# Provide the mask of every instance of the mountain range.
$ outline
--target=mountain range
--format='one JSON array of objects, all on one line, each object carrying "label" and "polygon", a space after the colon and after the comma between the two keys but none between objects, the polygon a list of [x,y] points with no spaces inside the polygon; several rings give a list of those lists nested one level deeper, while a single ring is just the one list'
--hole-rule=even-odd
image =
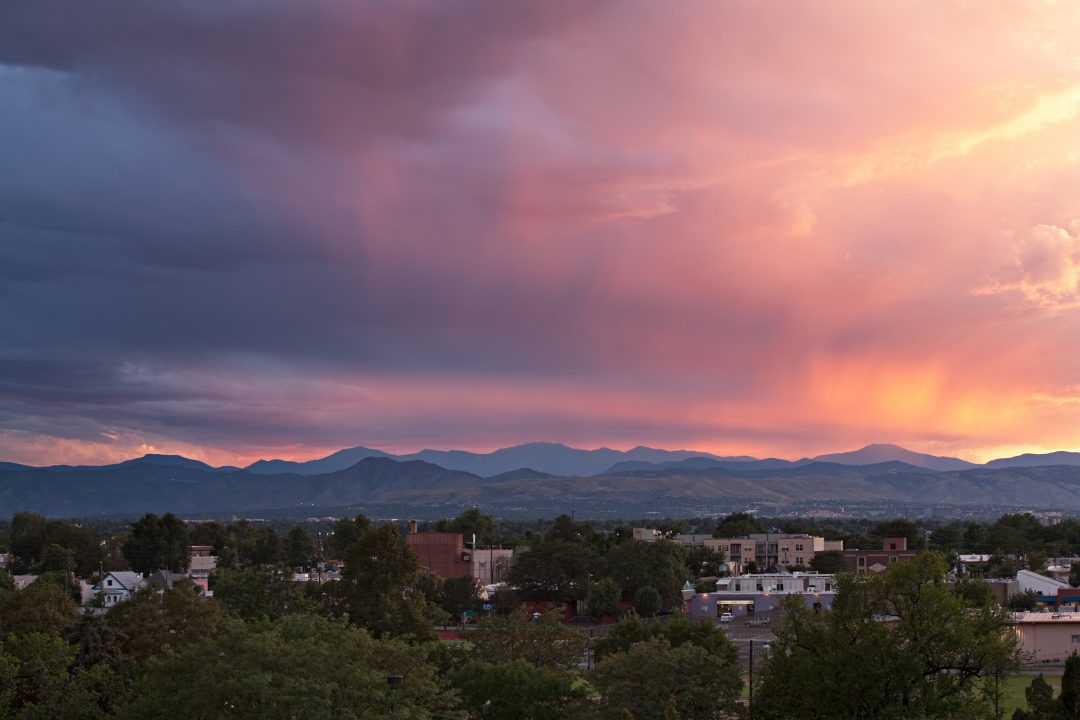
[{"label": "mountain range", "polygon": [[798,502],[907,502],[924,504],[1080,508],[1080,453],[1052,453],[1045,456],[1022,455],[977,466],[956,459],[913,453],[897,446],[874,445],[849,453],[830,454],[796,461],[715,456],[689,451],[667,451],[641,447],[629,451],[576,449],[548,443],[535,443],[485,454],[433,451],[443,464],[361,448],[345,450],[312,462],[260,461],[247,468],[215,467],[177,455],[151,455],[107,466],[55,466],[43,468],[0,462],[0,517],[25,509],[53,516],[121,515],[154,512],[202,513],[393,504],[409,507],[426,504],[497,504],[525,509],[543,504],[604,503],[645,506],[694,500],[704,502],[760,502],[780,506]]}]

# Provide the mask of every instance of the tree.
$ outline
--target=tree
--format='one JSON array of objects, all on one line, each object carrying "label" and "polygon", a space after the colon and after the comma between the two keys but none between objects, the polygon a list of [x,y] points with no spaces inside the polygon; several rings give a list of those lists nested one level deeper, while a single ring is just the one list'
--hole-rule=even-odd
[{"label": "tree", "polygon": [[1035,610],[1038,605],[1038,594],[1031,590],[1028,590],[1023,593],[1019,593],[1009,598],[1008,603],[1008,608],[1013,611],[1030,611]]},{"label": "tree", "polygon": [[472,661],[450,673],[449,679],[453,687],[459,690],[462,700],[461,705],[469,717],[479,720],[561,720],[567,716],[568,708],[586,696],[584,690],[569,673],[532,665],[524,659],[519,658],[499,663]]},{"label": "tree", "polygon": [[438,606],[458,620],[463,620],[465,613],[470,611],[474,612],[479,610],[481,605],[478,583],[470,575],[461,577],[448,578],[442,583],[441,594],[438,599]]},{"label": "tree", "polygon": [[717,717],[718,710],[736,714],[738,696],[742,684],[737,666],[723,657],[712,655],[700,647],[689,644],[674,648],[665,638],[658,637],[634,644],[628,651],[614,654],[604,660],[588,676],[601,697],[588,710],[588,717],[617,720],[628,717],[639,718],[704,718]]},{"label": "tree", "polygon": [[[211,718],[304,718],[308,720],[372,720],[389,717],[423,720],[450,716],[458,697],[441,684],[424,648],[397,641],[374,640],[364,631],[312,615],[290,615],[275,623],[231,624],[222,632],[147,663],[138,678],[126,717],[160,717],[166,707],[168,716],[180,720]],[[392,688],[386,680],[391,674],[406,678],[401,688]]]},{"label": "tree", "polygon": [[314,607],[305,594],[303,584],[292,581],[292,576],[268,565],[237,570],[221,570],[214,577],[214,597],[226,611],[234,614],[247,622],[254,622],[260,619],[276,620],[286,614],[310,611]]},{"label": "tree", "polygon": [[60,718],[75,720],[90,720],[104,717],[108,704],[101,696],[99,690],[112,684],[111,672],[105,666],[82,672],[73,666],[75,649],[56,634],[33,632],[22,636],[9,636],[0,646],[0,716],[14,719]]},{"label": "tree", "polygon": [[1025,690],[1025,697],[1028,709],[1016,709],[1012,716],[1012,720],[1062,720],[1059,703],[1053,698],[1053,690],[1041,673],[1033,679]]},{"label": "tree", "polygon": [[622,594],[622,588],[614,579],[607,577],[598,582],[591,585],[588,591],[586,612],[590,616],[598,618],[609,617],[615,617],[619,611],[619,604]]},{"label": "tree", "polygon": [[684,562],[691,578],[710,577],[717,577],[727,574],[724,552],[702,545],[690,547],[686,552]]},{"label": "tree", "polygon": [[580,631],[562,624],[559,614],[554,611],[545,614],[538,620],[532,620],[528,613],[523,610],[505,618],[488,618],[480,621],[477,628],[470,637],[480,656],[491,662],[498,663],[521,659],[535,666],[561,670],[575,667],[585,651],[586,637]]},{"label": "tree", "polygon": [[831,611],[820,614],[808,609],[802,597],[788,597],[782,602],[783,618],[775,624],[772,651],[760,670],[760,693],[755,688],[755,711],[762,718],[880,718],[897,717],[947,718],[987,709],[981,696],[982,678],[1007,672],[1017,664],[1015,638],[1007,633],[1008,617],[1002,609],[971,606],[965,598],[948,590],[944,585],[945,563],[939,554],[923,553],[907,562],[897,564],[878,576],[839,575],[839,589]]},{"label": "tree", "polygon": [[306,568],[310,566],[315,554],[314,544],[310,536],[301,525],[295,525],[289,534],[287,541],[287,555],[289,567],[297,567]]},{"label": "tree", "polygon": [[405,597],[406,591],[412,584],[419,566],[416,556],[405,544],[394,525],[387,524],[367,530],[349,545],[344,558],[345,564],[341,582],[335,582],[330,590],[339,602],[342,615],[351,623],[364,628],[376,636],[412,634],[422,637],[431,636],[431,627],[424,619],[424,606],[426,600],[421,593],[410,599]]},{"label": "tree", "polygon": [[77,606],[59,584],[51,582],[36,581],[20,592],[8,592],[0,593],[0,638],[8,634],[21,635],[36,633],[62,635],[74,622],[78,614]]},{"label": "tree", "polygon": [[761,522],[751,515],[744,512],[735,512],[721,519],[713,529],[713,538],[729,538],[746,536],[755,533],[763,533],[765,529]]},{"label": "tree", "polygon": [[602,638],[593,644],[594,656],[600,661],[616,653],[628,651],[632,646],[653,637],[663,637],[673,648],[689,644],[702,648],[710,655],[714,655],[733,665],[737,662],[738,653],[736,647],[727,637],[726,633],[718,628],[709,620],[704,618],[693,620],[679,616],[666,623],[646,625],[635,613],[622,619]]},{"label": "tree", "polygon": [[166,569],[175,572],[183,572],[186,568],[188,560],[188,536],[184,522],[169,512],[160,517],[150,512],[135,523],[131,535],[125,543],[123,549],[124,555],[133,570],[140,573],[149,574],[159,569]]},{"label": "tree", "polygon": [[843,551],[839,550],[826,550],[815,554],[810,563],[810,569],[820,573],[834,574],[848,570],[849,566]]},{"label": "tree", "polygon": [[466,542],[471,542],[474,534],[479,544],[489,544],[493,542],[497,532],[498,525],[497,521],[493,516],[483,513],[477,508],[470,508],[459,515],[448,524],[449,531],[462,534]]},{"label": "tree", "polygon": [[925,547],[925,536],[920,527],[912,521],[904,518],[897,518],[878,523],[870,530],[869,535],[879,540],[889,537],[901,537],[906,539],[908,548],[914,549]]},{"label": "tree", "polygon": [[1067,718],[1080,718],[1080,656],[1074,650],[1066,660],[1059,699],[1063,716]]},{"label": "tree", "polygon": [[1070,587],[1080,587],[1080,562],[1074,562],[1070,565],[1069,582]]},{"label": "tree", "polygon": [[335,558],[344,558],[349,547],[360,539],[372,526],[370,520],[362,514],[358,514],[354,519],[343,518],[336,522],[333,530],[328,539],[329,550]]},{"label": "tree", "polygon": [[594,549],[586,545],[565,540],[543,540],[524,552],[515,553],[515,561],[509,572],[509,583],[518,589],[527,598],[564,601],[581,599],[584,595],[585,584],[590,574],[598,574],[599,559]]},{"label": "tree", "polygon": [[662,608],[678,607],[682,605],[681,587],[690,578],[685,564],[686,550],[682,545],[669,541],[660,540],[653,542],[627,542],[612,548],[608,554],[607,561],[608,574],[628,593],[635,594],[640,588],[651,587],[660,594]]},{"label": "tree", "polygon": [[653,617],[659,612],[662,606],[662,599],[659,592],[654,588],[647,586],[641,586],[634,594],[633,602],[635,610],[640,617]]},{"label": "tree", "polygon": [[201,596],[199,588],[188,582],[177,583],[170,591],[148,588],[139,591],[130,599],[111,608],[106,616],[106,622],[119,633],[125,653],[140,662],[154,656],[173,652],[184,646],[216,635],[224,623],[221,607],[215,600]]}]

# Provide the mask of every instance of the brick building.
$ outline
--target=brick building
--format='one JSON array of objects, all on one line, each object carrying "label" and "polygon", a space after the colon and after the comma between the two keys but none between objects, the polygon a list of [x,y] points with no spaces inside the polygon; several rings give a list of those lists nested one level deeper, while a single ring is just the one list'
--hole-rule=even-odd
[{"label": "brick building", "polygon": [[917,550],[907,548],[907,539],[903,537],[888,537],[883,539],[881,550],[867,550],[853,549],[843,550],[850,569],[857,573],[879,573],[887,569],[891,564],[909,559],[918,554]]},{"label": "brick building", "polygon": [[418,522],[410,520],[409,531],[405,536],[406,544],[418,558],[421,571],[431,573],[444,578],[471,576],[473,564],[473,551],[464,547],[463,537],[460,533],[446,532],[418,532]]}]

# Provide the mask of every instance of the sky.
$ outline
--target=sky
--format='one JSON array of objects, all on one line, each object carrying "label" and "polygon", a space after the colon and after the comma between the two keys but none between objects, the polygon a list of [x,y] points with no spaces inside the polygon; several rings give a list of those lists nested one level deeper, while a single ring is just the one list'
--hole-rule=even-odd
[{"label": "sky", "polygon": [[305,459],[357,444],[394,451],[440,448],[489,449],[534,440],[623,448],[639,445],[795,458],[882,442],[979,461],[1026,451],[1080,450],[1080,3],[917,0],[902,3],[549,0],[187,0],[7,0],[0,11],[0,459],[33,464],[109,462],[157,451],[235,465],[270,457]]}]

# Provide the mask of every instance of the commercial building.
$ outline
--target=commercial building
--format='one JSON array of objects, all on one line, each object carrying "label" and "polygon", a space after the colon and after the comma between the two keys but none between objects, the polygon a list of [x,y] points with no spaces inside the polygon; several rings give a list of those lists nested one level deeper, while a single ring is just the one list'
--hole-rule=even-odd
[{"label": "commercial building", "polygon": [[1062,662],[1072,653],[1080,650],[1080,612],[1051,612],[1044,611],[1014,614],[1012,628],[1018,640],[1018,648],[1028,662]]},{"label": "commercial building", "polygon": [[419,532],[416,520],[410,522],[409,531],[405,536],[405,542],[418,559],[421,571],[430,573],[446,578],[471,576],[473,563],[473,551],[465,548],[462,534],[450,532]]},{"label": "commercial building", "polygon": [[687,614],[694,618],[718,618],[727,612],[736,618],[745,617],[749,618],[770,614],[786,596],[801,595],[810,609],[830,609],[835,595],[836,583],[833,575],[810,572],[784,573],[753,574],[719,579],[716,592],[696,594],[687,601]]},{"label": "commercial building", "polygon": [[700,544],[723,553],[731,571],[736,574],[742,574],[752,560],[759,570],[777,572],[788,567],[808,567],[818,553],[830,550],[843,550],[843,541],[829,541],[821,537],[804,534],[757,533],[739,538],[706,538]]}]

